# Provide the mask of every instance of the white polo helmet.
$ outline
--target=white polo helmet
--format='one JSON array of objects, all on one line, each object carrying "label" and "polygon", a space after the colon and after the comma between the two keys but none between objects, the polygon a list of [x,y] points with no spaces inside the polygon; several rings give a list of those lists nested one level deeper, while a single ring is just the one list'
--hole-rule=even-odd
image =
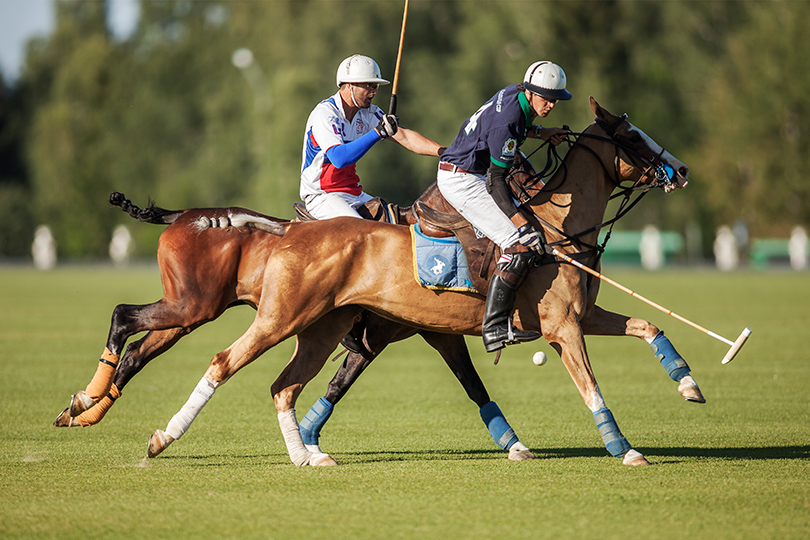
[{"label": "white polo helmet", "polygon": [[566,89],[566,75],[560,66],[548,61],[539,61],[532,64],[525,73],[523,85],[529,91],[547,99],[554,100],[569,100],[572,96]]},{"label": "white polo helmet", "polygon": [[390,84],[390,81],[383,79],[379,67],[375,61],[369,57],[363,55],[355,54],[343,60],[339,65],[336,76],[336,81],[338,88],[343,83],[376,83],[380,85]]}]

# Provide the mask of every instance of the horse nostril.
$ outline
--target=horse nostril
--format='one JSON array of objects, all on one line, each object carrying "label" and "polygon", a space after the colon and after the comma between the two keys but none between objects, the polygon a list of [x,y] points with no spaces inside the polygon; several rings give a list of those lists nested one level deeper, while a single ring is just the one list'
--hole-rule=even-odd
[{"label": "horse nostril", "polygon": [[678,168],[678,173],[681,177],[685,178],[688,177],[689,172],[689,168],[685,166]]}]

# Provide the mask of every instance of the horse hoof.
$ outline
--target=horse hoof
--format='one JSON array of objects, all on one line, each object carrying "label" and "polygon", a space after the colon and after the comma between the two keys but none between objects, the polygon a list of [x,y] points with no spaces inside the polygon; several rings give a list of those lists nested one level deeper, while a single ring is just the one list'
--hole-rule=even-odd
[{"label": "horse hoof", "polygon": [[79,391],[71,397],[70,414],[73,417],[77,417],[87,410],[95,406],[96,402],[83,391]]},{"label": "horse hoof", "polygon": [[306,450],[314,454],[326,454],[320,449],[319,445],[315,444],[316,445],[310,445],[306,444],[304,445],[306,449]]},{"label": "horse hoof", "polygon": [[650,462],[640,453],[635,450],[631,449],[624,455],[623,460],[623,465],[633,466],[637,466],[650,465]]},{"label": "horse hoof", "polygon": [[519,461],[536,459],[536,457],[530,450],[526,449],[521,449],[521,450],[509,451],[508,459],[512,461]]},{"label": "horse hoof", "polygon": [[336,466],[337,462],[329,455],[324,453],[318,454],[312,454],[309,460],[309,466]]},{"label": "horse hoof", "polygon": [[686,401],[700,403],[705,403],[706,401],[697,384],[691,376],[684,376],[679,383],[678,391]]},{"label": "horse hoof", "polygon": [[161,453],[175,440],[172,436],[167,434],[163,430],[157,429],[150,437],[148,442],[147,457],[149,458],[153,458],[157,456]]},{"label": "horse hoof", "polygon": [[53,424],[56,427],[76,427],[80,424],[70,414],[69,408],[66,408],[60,413],[54,421]]}]

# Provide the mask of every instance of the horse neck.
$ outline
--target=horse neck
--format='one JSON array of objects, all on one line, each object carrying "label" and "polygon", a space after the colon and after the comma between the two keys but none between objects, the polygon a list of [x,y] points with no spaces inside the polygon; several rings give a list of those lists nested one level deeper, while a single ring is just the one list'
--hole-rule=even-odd
[{"label": "horse neck", "polygon": [[[570,236],[602,224],[606,208],[615,185],[605,172],[612,170],[612,145],[601,142],[589,142],[590,146],[598,154],[598,158],[586,150],[577,146],[572,147],[556,172],[546,184],[550,191],[540,191],[528,204],[533,213]],[[586,242],[594,244],[598,235],[597,230],[581,238]],[[548,240],[552,241],[563,239],[555,232],[547,230]]]}]

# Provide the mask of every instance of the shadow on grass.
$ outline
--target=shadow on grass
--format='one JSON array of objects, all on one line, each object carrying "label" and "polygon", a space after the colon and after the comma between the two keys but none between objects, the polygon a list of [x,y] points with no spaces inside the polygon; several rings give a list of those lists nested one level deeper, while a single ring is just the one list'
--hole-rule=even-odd
[{"label": "shadow on grass", "polygon": [[[783,447],[769,447],[749,448],[745,447],[707,448],[681,447],[683,448],[643,447],[636,448],[641,453],[659,463],[678,462],[691,458],[742,460],[810,460],[810,446],[787,446]],[[421,451],[417,452],[395,451],[365,452],[350,454],[355,457],[354,462],[403,461],[470,459],[502,459],[506,457],[506,452],[495,450],[469,450],[465,451]],[[531,448],[532,452],[540,459],[559,459],[583,457],[610,457],[604,448],[594,447],[582,448]]]},{"label": "shadow on grass", "polygon": [[[745,461],[756,460],[810,460],[810,446],[776,446],[755,448],[741,447],[702,448],[688,447],[675,448],[649,447],[639,447],[638,450],[655,463],[675,463],[695,459],[721,459]],[[333,454],[339,463],[352,464],[392,462],[488,460],[501,460],[506,458],[506,452],[492,449],[450,450],[434,450],[408,451],[385,450],[369,452],[340,452]],[[168,455],[155,458],[163,460],[190,460],[195,467],[212,467],[229,465],[236,461],[258,461],[282,464],[290,464],[286,454],[227,455],[220,454],[207,455]],[[531,449],[539,459],[559,459],[589,457],[600,458],[609,456],[603,447],[581,448]]]},{"label": "shadow on grass", "polygon": [[[802,446],[743,447],[695,448],[690,447],[676,448],[639,448],[638,450],[648,456],[663,458],[714,458],[736,460],[810,460],[810,446],[804,445]],[[673,461],[681,461],[678,459],[673,459]]]}]

